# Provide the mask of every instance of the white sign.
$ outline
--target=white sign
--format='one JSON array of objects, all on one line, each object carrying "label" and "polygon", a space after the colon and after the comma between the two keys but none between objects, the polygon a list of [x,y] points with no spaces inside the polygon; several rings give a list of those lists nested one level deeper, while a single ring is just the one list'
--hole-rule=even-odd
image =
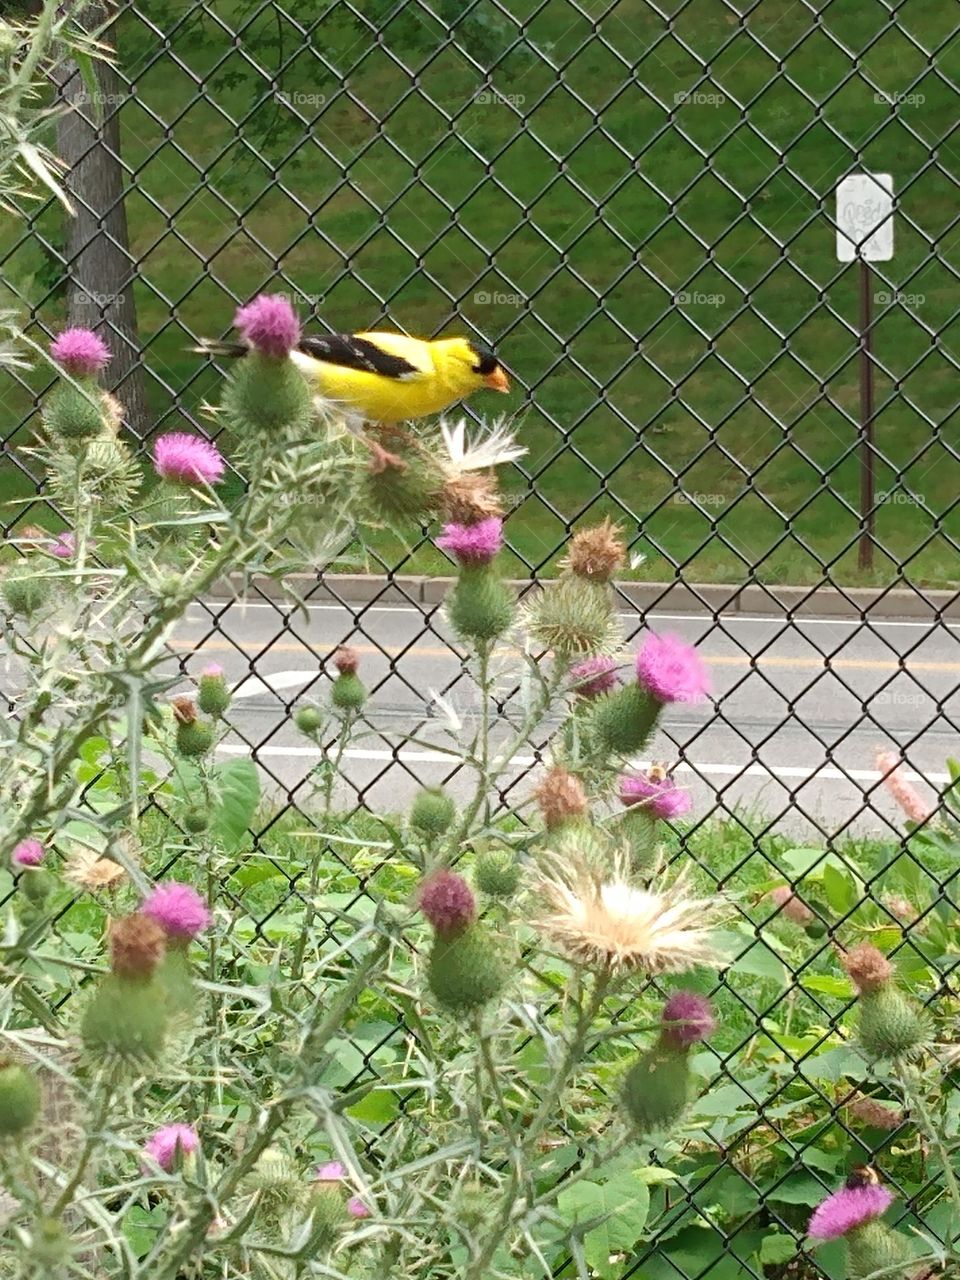
[{"label": "white sign", "polygon": [[836,200],[837,245],[836,249],[838,261],[849,262],[861,258],[866,261],[887,261],[893,258],[894,239],[893,230],[893,180],[891,174],[858,174],[846,177],[838,184]]}]

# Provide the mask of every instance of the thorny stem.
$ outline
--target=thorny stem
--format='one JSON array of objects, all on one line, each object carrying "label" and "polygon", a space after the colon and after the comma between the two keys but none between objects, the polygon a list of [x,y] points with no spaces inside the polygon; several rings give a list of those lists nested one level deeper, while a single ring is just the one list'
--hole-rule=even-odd
[{"label": "thorny stem", "polygon": [[115,1081],[115,1072],[111,1069],[101,1077],[98,1085],[96,1106],[91,1120],[86,1130],[86,1139],[73,1173],[50,1210],[50,1217],[58,1218],[70,1203],[83,1178],[90,1160],[100,1144],[103,1127],[109,1113]]},{"label": "thorny stem", "polygon": [[525,1211],[531,1207],[519,1196],[523,1173],[542,1133],[554,1116],[562,1094],[574,1069],[581,1058],[590,1029],[606,995],[611,976],[610,970],[605,968],[596,975],[591,996],[580,1008],[578,1018],[562,1059],[529,1126],[525,1129],[521,1143],[514,1151],[510,1170],[501,1199],[500,1209],[489,1229],[486,1243],[464,1273],[463,1280],[487,1280],[487,1270],[519,1208]]},{"label": "thorny stem", "polygon": [[949,1150],[928,1108],[924,1095],[922,1078],[916,1068],[902,1061],[899,1065],[898,1074],[906,1099],[919,1118],[923,1131],[938,1153],[943,1170],[945,1185],[953,1206],[947,1244],[952,1251],[960,1234],[960,1188]]}]

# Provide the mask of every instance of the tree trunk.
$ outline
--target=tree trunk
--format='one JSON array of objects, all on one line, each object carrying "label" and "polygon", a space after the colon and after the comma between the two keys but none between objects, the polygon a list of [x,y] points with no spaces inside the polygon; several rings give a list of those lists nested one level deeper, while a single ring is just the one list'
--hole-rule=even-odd
[{"label": "tree trunk", "polygon": [[[69,167],[64,184],[77,213],[67,218],[66,235],[67,308],[69,324],[94,329],[108,342],[114,357],[107,371],[108,385],[125,407],[125,423],[142,437],[150,426],[141,358],[133,285],[137,265],[129,247],[120,147],[119,113],[123,90],[116,69],[103,62],[96,62],[96,102],[75,63],[66,62],[57,75],[58,95],[70,108],[57,120],[58,154]],[[82,19],[87,29],[95,32],[108,17],[107,4],[95,2],[83,11]]]}]

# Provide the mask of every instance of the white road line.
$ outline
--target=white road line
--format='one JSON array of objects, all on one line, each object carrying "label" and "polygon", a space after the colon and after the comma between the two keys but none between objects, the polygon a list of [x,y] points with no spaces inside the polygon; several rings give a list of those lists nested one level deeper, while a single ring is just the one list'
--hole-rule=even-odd
[{"label": "white road line", "polygon": [[[704,776],[743,777],[763,777],[769,780],[812,780],[879,783],[883,775],[877,770],[850,769],[845,771],[831,766],[823,766],[813,769],[796,766],[770,767],[755,763],[747,765],[723,764],[681,764],[673,772]],[[457,758],[445,752],[401,749],[396,753],[387,750],[348,748],[343,757],[364,761],[385,762],[458,764]],[[268,746],[257,749],[257,755],[262,757],[321,758],[326,753],[317,746]],[[931,773],[924,775],[905,769],[902,776],[911,781],[925,782],[934,787],[949,783],[949,774]],[[217,747],[219,753],[242,756],[251,754],[251,749],[244,744],[222,744]],[[535,756],[515,756],[510,768],[528,768],[536,763]],[[632,767],[643,769],[651,768],[652,761],[636,761]]]}]

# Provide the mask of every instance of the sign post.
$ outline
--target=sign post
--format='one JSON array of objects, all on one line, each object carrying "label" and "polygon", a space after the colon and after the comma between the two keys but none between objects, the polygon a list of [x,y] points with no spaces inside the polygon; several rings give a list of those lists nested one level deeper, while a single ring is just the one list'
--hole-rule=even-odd
[{"label": "sign post", "polygon": [[836,196],[837,257],[840,262],[859,261],[859,397],[860,419],[860,535],[857,566],[868,570],[873,567],[875,482],[875,454],[873,444],[874,393],[872,347],[872,281],[871,262],[891,260],[893,256],[893,180],[890,174],[863,174],[849,175],[838,184]]}]

